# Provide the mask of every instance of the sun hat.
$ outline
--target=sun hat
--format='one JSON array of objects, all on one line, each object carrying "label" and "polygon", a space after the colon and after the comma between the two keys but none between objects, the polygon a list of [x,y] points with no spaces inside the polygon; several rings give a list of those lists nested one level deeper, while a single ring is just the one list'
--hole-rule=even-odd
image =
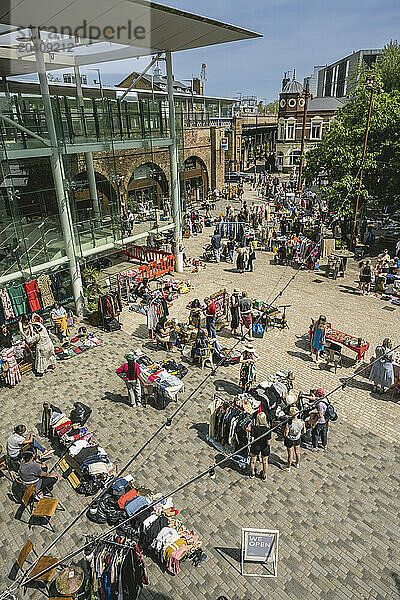
[{"label": "sun hat", "polygon": [[241,293],[241,290],[237,288],[234,288],[233,293]]},{"label": "sun hat", "polygon": [[244,349],[248,351],[254,351],[254,347],[253,344],[249,343],[247,343],[244,345]]},{"label": "sun hat", "polygon": [[287,404],[292,405],[296,403],[296,396],[294,394],[290,392],[287,396],[286,399]]},{"label": "sun hat", "polygon": [[291,406],[289,410],[289,415],[291,416],[295,416],[299,413],[298,409],[294,406]]}]

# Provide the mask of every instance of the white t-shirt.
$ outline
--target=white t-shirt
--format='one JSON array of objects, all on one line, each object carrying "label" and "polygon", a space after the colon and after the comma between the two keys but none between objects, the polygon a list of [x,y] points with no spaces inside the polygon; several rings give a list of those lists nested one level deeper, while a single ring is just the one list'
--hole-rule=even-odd
[{"label": "white t-shirt", "polygon": [[7,441],[7,453],[9,457],[14,458],[18,458],[20,452],[23,444],[25,440],[25,437],[21,435],[14,432],[9,437]]}]

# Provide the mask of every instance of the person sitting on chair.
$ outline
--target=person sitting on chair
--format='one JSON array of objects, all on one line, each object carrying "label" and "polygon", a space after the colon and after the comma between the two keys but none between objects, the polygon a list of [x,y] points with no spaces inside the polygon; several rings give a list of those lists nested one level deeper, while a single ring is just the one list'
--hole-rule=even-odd
[{"label": "person sitting on chair", "polygon": [[35,439],[33,434],[26,436],[26,425],[17,425],[14,429],[13,433],[10,435],[7,441],[7,455],[13,468],[18,471],[19,467],[19,461],[21,453],[24,449],[27,450],[29,446],[33,446],[35,452],[39,451],[41,453],[40,458],[45,459],[49,456],[54,453],[54,449],[47,450]]},{"label": "person sitting on chair", "polygon": [[19,470],[21,481],[28,486],[32,484],[34,485],[36,492],[39,496],[43,495],[43,492],[50,491],[58,479],[58,475],[48,476],[47,467],[35,461],[35,453],[34,449],[29,449],[22,454],[22,458]]},{"label": "person sitting on chair", "polygon": [[56,329],[61,331],[62,337],[69,337],[69,333],[67,319],[67,313],[64,307],[60,306],[59,302],[56,302],[51,312],[51,317],[56,328]]}]

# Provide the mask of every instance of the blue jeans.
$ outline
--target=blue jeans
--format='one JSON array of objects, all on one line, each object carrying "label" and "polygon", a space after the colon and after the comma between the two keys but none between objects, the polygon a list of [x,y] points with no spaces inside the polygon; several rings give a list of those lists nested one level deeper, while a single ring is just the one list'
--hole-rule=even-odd
[{"label": "blue jeans", "polygon": [[216,338],[216,331],[215,326],[216,322],[216,318],[212,316],[207,316],[206,319],[206,325],[208,336],[208,337],[212,339]]},{"label": "blue jeans", "polygon": [[44,452],[45,450],[45,448],[35,439],[34,438],[33,443],[34,448],[38,449],[39,451]]},{"label": "blue jeans", "polygon": [[327,445],[327,423],[322,423],[324,424],[317,423],[313,430],[312,431],[312,444],[314,448],[317,448],[318,446],[319,437],[321,437],[321,442],[324,447],[328,446]]}]

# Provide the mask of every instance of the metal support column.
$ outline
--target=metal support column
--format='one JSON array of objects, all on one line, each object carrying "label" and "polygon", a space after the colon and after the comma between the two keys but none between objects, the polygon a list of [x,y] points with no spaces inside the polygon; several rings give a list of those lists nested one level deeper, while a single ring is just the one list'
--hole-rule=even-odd
[{"label": "metal support column", "polygon": [[32,28],[32,39],[35,50],[36,63],[38,72],[41,92],[52,150],[50,158],[51,167],[54,181],[61,225],[68,259],[75,303],[78,315],[82,314],[84,303],[83,289],[79,263],[76,256],[74,234],[68,197],[64,187],[65,175],[62,157],[58,144],[57,134],[52,107],[44,59],[41,50],[41,45],[40,32],[36,28]]},{"label": "metal support column", "polygon": [[179,274],[183,272],[183,252],[181,226],[181,210],[180,187],[178,168],[178,147],[176,135],[175,118],[175,111],[173,89],[172,62],[172,56],[170,51],[166,51],[166,65],[169,111],[169,123],[171,143],[169,148],[170,152],[171,193],[172,203],[172,211],[175,228],[175,237],[174,241],[176,264],[176,270]]},{"label": "metal support column", "polygon": [[[85,159],[88,181],[90,197],[91,197],[93,204],[93,211],[95,223],[96,225],[101,222],[101,216],[96,183],[93,159],[93,156],[91,152],[85,152]],[[74,69],[77,97],[80,107],[84,106],[80,71],[79,66],[75,64]]]}]

